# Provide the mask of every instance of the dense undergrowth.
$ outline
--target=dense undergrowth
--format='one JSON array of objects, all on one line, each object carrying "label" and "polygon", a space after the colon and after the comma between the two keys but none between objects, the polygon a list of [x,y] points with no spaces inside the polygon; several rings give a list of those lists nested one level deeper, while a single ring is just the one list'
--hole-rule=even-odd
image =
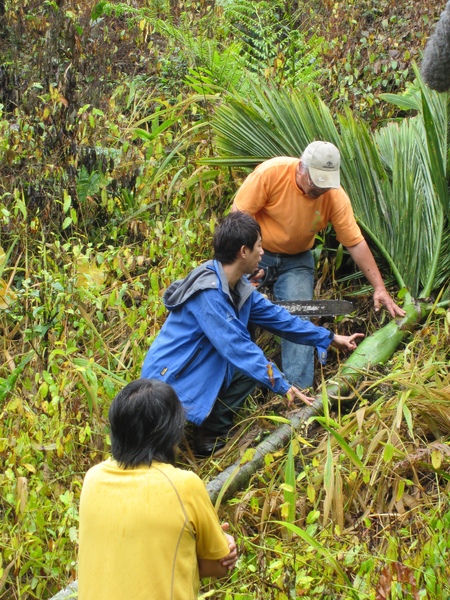
[{"label": "dense undergrowth", "polygon": [[[372,127],[394,113],[379,97],[379,92],[398,91],[412,76],[411,61],[418,56],[444,3],[428,3],[426,16],[418,3],[405,2],[248,2],[177,0],[121,3],[10,1],[0,4],[0,322],[2,334],[0,374],[0,599],[49,598],[76,577],[77,506],[84,473],[91,465],[103,459],[109,448],[106,414],[111,400],[123,384],[139,376],[144,355],[165,317],[161,291],[208,256],[215,223],[228,207],[242,173],[199,164],[216,153],[209,118],[227,90],[249,91],[249,82],[273,81],[281,88],[302,83],[316,90],[336,111],[347,101]],[[449,318],[444,309],[438,307],[384,369],[367,372],[351,398],[341,398],[334,411],[294,436],[290,449],[268,456],[264,470],[255,474],[247,489],[219,507],[220,517],[230,519],[242,552],[238,570],[228,581],[203,586],[203,597],[249,600],[253,598],[450,598],[448,583],[448,451],[450,386],[448,370]],[[371,313],[368,290],[340,279],[352,270],[329,230],[317,240],[318,293],[332,297],[360,293],[356,314],[331,324],[340,330],[374,332],[387,318]],[[240,456],[246,461],[254,445],[277,425],[272,416],[288,414],[279,397],[256,396],[226,453],[199,463],[185,446],[178,460],[209,480]],[[342,358],[334,354],[322,377],[332,378]],[[278,345],[264,335],[258,341],[277,359]]]},{"label": "dense undergrowth", "polygon": [[[294,434],[289,452],[267,455],[265,469],[255,474],[248,487],[221,509],[237,530],[243,552],[240,569],[229,586],[229,598],[367,598],[447,598],[450,591],[448,584],[448,561],[450,542],[447,527],[450,516],[448,497],[450,452],[448,446],[450,393],[447,350],[449,321],[434,313],[427,322],[381,371],[368,372],[352,396],[339,399],[335,410],[318,419],[312,419],[307,428]],[[270,420],[252,424],[260,432],[270,427]],[[235,595],[237,586],[242,596]]]}]

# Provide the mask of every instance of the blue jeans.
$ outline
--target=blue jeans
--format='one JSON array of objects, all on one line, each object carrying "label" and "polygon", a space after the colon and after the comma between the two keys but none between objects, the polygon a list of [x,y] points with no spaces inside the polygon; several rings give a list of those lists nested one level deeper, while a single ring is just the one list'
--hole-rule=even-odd
[{"label": "blue jeans", "polygon": [[[258,267],[266,269],[270,266],[268,285],[271,277],[272,281],[274,300],[312,300],[314,285],[314,258],[310,250],[295,255],[277,254],[266,251]],[[281,343],[282,361],[282,369],[288,381],[301,389],[311,387],[314,379],[314,348],[310,346],[299,345],[282,339]]]}]

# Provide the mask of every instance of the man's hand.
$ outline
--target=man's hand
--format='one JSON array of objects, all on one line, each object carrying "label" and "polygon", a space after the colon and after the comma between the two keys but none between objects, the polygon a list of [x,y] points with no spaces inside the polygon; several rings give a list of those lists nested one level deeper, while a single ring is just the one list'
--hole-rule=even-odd
[{"label": "man's hand", "polygon": [[349,253],[357,265],[373,287],[374,291],[373,297],[375,310],[378,311],[383,304],[389,312],[392,318],[397,316],[401,317],[405,315],[405,311],[395,304],[386,289],[381,275],[377,266],[374,258],[365,240],[364,240],[355,245],[347,248]]},{"label": "man's hand", "polygon": [[249,276],[249,280],[252,285],[256,287],[258,287],[261,283],[265,275],[265,273],[264,269],[257,269],[250,275]]},{"label": "man's hand", "polygon": [[297,387],[291,385],[291,388],[286,392],[286,396],[288,400],[288,408],[292,408],[296,397],[306,404],[310,406],[314,403],[314,398],[306,395],[301,392]]},{"label": "man's hand", "polygon": [[237,547],[234,538],[230,535],[225,532],[229,530],[229,523],[226,522],[221,525],[223,531],[224,531],[228,541],[228,545],[230,552],[225,558],[219,559],[219,563],[220,563],[222,567],[226,568],[230,571],[235,567],[238,557]]},{"label": "man's hand", "polygon": [[348,336],[336,334],[335,335],[330,345],[335,348],[342,350],[353,350],[357,347],[356,340],[359,338],[363,338],[365,334],[359,333],[355,333],[354,335]]},{"label": "man's hand", "polygon": [[382,304],[387,310],[388,310],[392,318],[405,316],[406,312],[400,307],[395,303],[385,288],[374,291],[373,298],[375,311],[379,311]]}]

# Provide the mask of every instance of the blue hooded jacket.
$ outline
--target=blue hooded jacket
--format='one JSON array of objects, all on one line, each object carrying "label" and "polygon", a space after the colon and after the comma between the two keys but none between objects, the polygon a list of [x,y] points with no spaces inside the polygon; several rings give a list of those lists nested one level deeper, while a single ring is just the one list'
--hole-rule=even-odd
[{"label": "blue hooded jacket", "polygon": [[291,386],[274,364],[266,358],[263,352],[251,339],[248,329],[249,322],[295,343],[316,346],[321,362],[325,362],[327,349],[333,338],[334,334],[323,327],[319,327],[292,315],[285,309],[270,302],[243,277],[236,283],[235,290],[239,295],[238,305],[234,304],[221,262],[210,260],[196,268],[185,278],[172,283],[166,290],[163,300],[170,313],[147,354],[142,368],[142,377],[160,379],[173,387],[184,407],[187,419],[199,426],[209,414],[223,384],[228,386],[236,369],[275,392],[284,396]]}]

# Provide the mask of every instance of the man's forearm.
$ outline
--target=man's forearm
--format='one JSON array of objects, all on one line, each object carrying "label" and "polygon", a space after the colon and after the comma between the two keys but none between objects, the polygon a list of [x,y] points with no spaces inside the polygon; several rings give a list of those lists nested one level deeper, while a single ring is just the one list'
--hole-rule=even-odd
[{"label": "man's forearm", "polygon": [[356,245],[351,247],[347,247],[347,249],[357,265],[374,289],[373,296],[375,309],[377,312],[382,304],[387,309],[392,317],[402,317],[407,313],[395,303],[390,296],[386,288],[380,272],[373,256],[365,240]]},{"label": "man's forearm", "polygon": [[222,566],[219,560],[202,559],[198,559],[199,570],[199,574],[200,578],[213,577],[221,578],[226,576],[229,572],[227,568]]},{"label": "man's forearm", "polygon": [[385,289],[385,285],[372,253],[365,240],[364,240],[354,246],[346,247],[353,260],[375,290]]}]

